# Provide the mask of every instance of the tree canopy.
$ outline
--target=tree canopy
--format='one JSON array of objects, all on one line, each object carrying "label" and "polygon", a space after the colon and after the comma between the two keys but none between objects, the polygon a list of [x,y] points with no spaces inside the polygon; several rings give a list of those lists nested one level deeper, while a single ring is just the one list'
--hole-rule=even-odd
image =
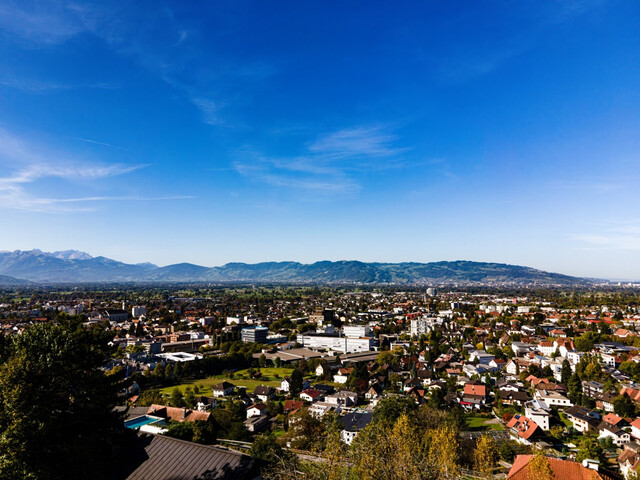
[{"label": "tree canopy", "polygon": [[47,324],[29,327],[19,336],[4,340],[1,355],[5,360],[0,366],[0,477],[4,479],[61,479],[90,477],[99,478],[105,474],[113,440],[123,427],[122,421],[113,411],[117,398],[119,375],[105,375],[99,367],[104,362],[106,346],[98,336],[86,331],[71,331],[63,326]]}]

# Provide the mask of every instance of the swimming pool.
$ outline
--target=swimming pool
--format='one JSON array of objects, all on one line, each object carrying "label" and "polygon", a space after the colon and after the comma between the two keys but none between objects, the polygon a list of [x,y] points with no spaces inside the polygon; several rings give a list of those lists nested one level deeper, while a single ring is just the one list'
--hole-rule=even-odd
[{"label": "swimming pool", "polygon": [[139,428],[145,425],[153,424],[162,425],[165,423],[165,419],[158,417],[148,415],[144,415],[127,421],[124,423],[126,428],[134,429]]}]

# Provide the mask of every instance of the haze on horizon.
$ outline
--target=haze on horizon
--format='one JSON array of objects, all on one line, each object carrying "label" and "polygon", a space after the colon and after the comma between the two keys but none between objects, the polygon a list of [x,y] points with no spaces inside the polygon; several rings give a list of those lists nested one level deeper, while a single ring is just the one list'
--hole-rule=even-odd
[{"label": "haze on horizon", "polygon": [[327,3],[236,1],[232,2],[122,1],[84,2],[6,0],[0,11],[0,250],[79,250],[131,263],[150,261],[161,266],[184,261],[212,267],[230,262],[353,260],[380,262],[467,260],[517,264],[570,275],[618,279],[640,279],[640,168],[640,4],[618,0],[483,2],[456,5],[450,2],[331,2]]}]

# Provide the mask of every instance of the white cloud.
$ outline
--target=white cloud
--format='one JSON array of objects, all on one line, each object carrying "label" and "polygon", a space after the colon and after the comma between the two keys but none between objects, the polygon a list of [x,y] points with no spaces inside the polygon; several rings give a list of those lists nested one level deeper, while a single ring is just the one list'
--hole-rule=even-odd
[{"label": "white cloud", "polygon": [[358,127],[343,129],[321,135],[307,145],[301,155],[290,157],[269,157],[253,150],[245,150],[241,152],[242,160],[235,162],[234,168],[241,175],[272,186],[317,192],[350,194],[358,191],[362,187],[353,177],[355,172],[407,167],[408,163],[400,156],[410,148],[397,146],[398,137],[389,132],[387,128],[380,126],[358,126]]},{"label": "white cloud", "polygon": [[391,145],[397,140],[397,137],[385,131],[383,127],[377,126],[373,127],[359,127],[339,130],[321,137],[309,145],[309,152],[319,154],[328,159],[342,159],[368,157],[388,157],[397,155],[407,150],[406,148],[396,148]]},{"label": "white cloud", "polygon": [[[145,164],[129,165],[119,163],[109,164],[76,159],[66,153],[47,151],[41,147],[35,147],[28,142],[0,128],[0,165],[6,173],[0,179],[0,208],[4,209],[43,212],[55,212],[59,213],[89,210],[88,204],[109,201],[152,201],[191,198],[183,196],[129,196],[117,195],[70,197],[61,196],[57,198],[43,197],[35,183],[44,179],[54,179],[83,185],[89,182],[128,174],[149,166]],[[61,193],[69,190],[66,188],[61,188]]]}]

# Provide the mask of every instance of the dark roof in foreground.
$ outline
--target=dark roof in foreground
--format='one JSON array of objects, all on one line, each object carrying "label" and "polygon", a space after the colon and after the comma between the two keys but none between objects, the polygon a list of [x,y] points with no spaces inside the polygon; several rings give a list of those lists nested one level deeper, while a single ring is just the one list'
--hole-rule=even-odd
[{"label": "dark roof in foreground", "polygon": [[371,413],[358,413],[354,412],[346,415],[340,418],[341,423],[342,423],[345,430],[352,432],[356,432],[362,429],[368,425],[372,421],[373,417]]},{"label": "dark roof in foreground", "polygon": [[202,445],[161,435],[144,435],[139,437],[136,445],[125,452],[116,460],[119,474],[111,478],[122,480],[212,480],[216,479],[233,480],[253,479],[258,476],[256,461],[251,457],[241,453],[215,446]]}]

